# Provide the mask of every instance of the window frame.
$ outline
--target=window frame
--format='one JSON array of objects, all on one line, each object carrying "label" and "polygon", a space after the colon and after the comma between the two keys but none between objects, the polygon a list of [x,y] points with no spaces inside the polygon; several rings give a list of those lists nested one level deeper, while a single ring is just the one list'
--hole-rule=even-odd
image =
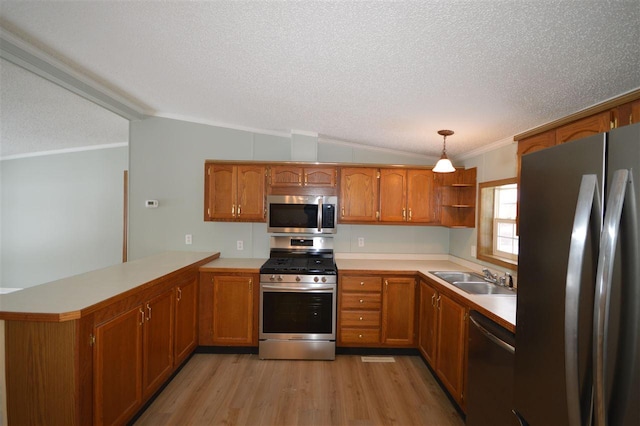
[{"label": "window frame", "polygon": [[477,259],[510,269],[516,269],[518,260],[516,255],[508,256],[496,255],[494,252],[494,236],[495,190],[497,187],[519,183],[516,177],[511,178],[479,183],[477,238]]}]

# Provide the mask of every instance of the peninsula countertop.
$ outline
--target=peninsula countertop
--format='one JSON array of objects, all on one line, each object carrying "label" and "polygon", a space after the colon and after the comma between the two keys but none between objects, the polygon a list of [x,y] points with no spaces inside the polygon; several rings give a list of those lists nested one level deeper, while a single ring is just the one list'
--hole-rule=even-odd
[{"label": "peninsula countertop", "polygon": [[64,321],[80,318],[84,311],[96,305],[142,287],[164,277],[178,273],[190,267],[197,267],[218,258],[220,253],[208,252],[192,252],[174,251],[166,252],[140,259],[72,276],[0,296],[0,320],[24,319],[25,315],[47,321]]}]

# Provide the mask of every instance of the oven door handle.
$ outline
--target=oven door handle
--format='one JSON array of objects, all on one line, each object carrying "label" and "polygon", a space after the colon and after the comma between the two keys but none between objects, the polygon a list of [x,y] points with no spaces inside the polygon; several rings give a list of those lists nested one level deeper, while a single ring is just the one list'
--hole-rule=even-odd
[{"label": "oven door handle", "polygon": [[334,286],[324,287],[315,287],[311,288],[307,287],[296,287],[280,286],[264,285],[263,283],[262,288],[265,289],[271,290],[290,291],[292,290],[297,291],[307,291],[330,290],[334,290]]}]

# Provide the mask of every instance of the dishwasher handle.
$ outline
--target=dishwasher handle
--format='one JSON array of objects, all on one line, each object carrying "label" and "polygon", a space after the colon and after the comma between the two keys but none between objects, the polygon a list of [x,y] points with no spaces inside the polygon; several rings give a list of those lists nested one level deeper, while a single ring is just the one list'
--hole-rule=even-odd
[{"label": "dishwasher handle", "polygon": [[482,334],[494,343],[507,351],[512,354],[515,354],[515,347],[504,341],[492,333],[488,330],[475,319],[472,317],[470,317],[471,322],[473,323]]}]

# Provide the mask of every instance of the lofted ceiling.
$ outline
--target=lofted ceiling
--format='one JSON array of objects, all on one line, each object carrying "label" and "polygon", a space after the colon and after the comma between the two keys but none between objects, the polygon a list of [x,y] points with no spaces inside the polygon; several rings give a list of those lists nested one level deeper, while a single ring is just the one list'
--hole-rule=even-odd
[{"label": "lofted ceiling", "polygon": [[[636,89],[640,88],[640,1],[309,1],[79,1],[69,2],[0,0],[0,27],[127,100],[145,114],[279,134],[301,131],[317,133],[319,137],[437,157],[443,145],[437,130],[445,128],[456,131],[447,141],[447,151],[453,159],[511,139],[513,135]],[[25,84],[14,65],[2,60],[2,155],[57,148],[56,143],[100,144],[121,142],[122,131],[98,130],[96,138],[84,137],[82,142],[44,137],[30,118],[17,116],[22,112],[34,114],[29,108],[20,108],[21,96],[5,97],[16,88],[35,91],[30,96],[56,110],[50,126],[72,126],[91,133],[89,117],[72,124],[60,117],[81,115],[82,106],[65,104],[43,95],[37,84]],[[17,137],[6,129],[19,129],[23,134]],[[43,121],[51,117],[46,111],[38,114]]]}]

